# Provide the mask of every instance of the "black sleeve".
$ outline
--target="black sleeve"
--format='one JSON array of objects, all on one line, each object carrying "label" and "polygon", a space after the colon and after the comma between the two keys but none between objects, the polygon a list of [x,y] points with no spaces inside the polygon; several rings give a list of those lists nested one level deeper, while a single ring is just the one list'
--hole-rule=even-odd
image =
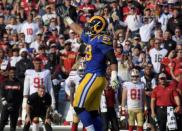
[{"label": "black sleeve", "polygon": [[111,64],[117,64],[117,61],[113,50],[109,50],[106,54],[107,60],[109,60]]},{"label": "black sleeve", "polygon": [[46,93],[46,105],[49,106],[51,105],[52,101],[50,94]]},{"label": "black sleeve", "polygon": [[28,105],[32,106],[34,103],[34,99],[36,99],[35,96],[35,94],[33,94],[29,96],[27,102]]},{"label": "black sleeve", "polygon": [[5,94],[5,89],[4,88],[5,84],[3,82],[0,87],[0,94],[3,99],[4,96],[4,99],[6,95]]}]

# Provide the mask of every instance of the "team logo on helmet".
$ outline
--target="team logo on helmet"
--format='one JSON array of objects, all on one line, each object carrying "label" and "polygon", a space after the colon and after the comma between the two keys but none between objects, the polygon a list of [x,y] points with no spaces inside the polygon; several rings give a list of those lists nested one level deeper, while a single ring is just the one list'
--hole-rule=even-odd
[{"label": "team logo on helmet", "polygon": [[135,69],[132,69],[130,74],[131,76],[131,81],[135,83],[139,81],[139,78],[140,74],[139,70]]},{"label": "team logo on helmet", "polygon": [[87,27],[89,32],[93,35],[95,35],[101,33],[106,30],[107,26],[107,22],[105,18],[101,16],[94,16],[90,18],[87,24],[88,24]]}]

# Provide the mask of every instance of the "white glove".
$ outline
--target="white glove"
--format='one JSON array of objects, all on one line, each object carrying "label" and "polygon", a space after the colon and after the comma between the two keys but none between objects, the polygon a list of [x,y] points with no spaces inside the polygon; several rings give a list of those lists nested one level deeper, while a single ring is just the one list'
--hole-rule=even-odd
[{"label": "white glove", "polygon": [[111,86],[113,89],[117,89],[119,86],[119,82],[117,76],[117,71],[112,71],[111,74],[111,78],[110,82]]},{"label": "white glove", "polygon": [[7,105],[7,102],[4,97],[2,99],[1,97],[2,104],[3,106]]}]

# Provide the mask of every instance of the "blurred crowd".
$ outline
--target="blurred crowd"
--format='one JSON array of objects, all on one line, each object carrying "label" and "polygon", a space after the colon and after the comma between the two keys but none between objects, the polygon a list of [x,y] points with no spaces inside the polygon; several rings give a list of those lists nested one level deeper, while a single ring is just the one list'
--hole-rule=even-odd
[{"label": "blurred crowd", "polygon": [[[121,84],[126,81],[130,81],[130,70],[134,68],[139,70],[141,79],[146,84],[145,88],[148,102],[148,108],[150,108],[150,99],[151,93],[157,84],[158,79],[157,75],[164,72],[168,81],[175,81],[179,88],[182,87],[182,14],[182,0],[0,0],[0,84],[7,78],[8,74],[7,72],[9,67],[16,67],[17,78],[23,83],[25,75],[24,74],[27,69],[33,68],[32,60],[36,57],[42,59],[42,69],[49,69],[51,72],[54,90],[57,95],[62,87],[61,83],[68,77],[70,72],[78,57],[84,55],[84,49],[85,45],[77,34],[68,27],[64,21],[64,16],[69,16],[77,23],[84,27],[91,16],[98,15],[105,17],[108,22],[108,34],[112,36],[113,40],[113,45],[118,62],[118,74]],[[118,103],[121,103],[120,90],[114,93],[117,93]],[[69,101],[68,96],[63,99]],[[182,90],[180,89],[180,94],[181,95]]]}]

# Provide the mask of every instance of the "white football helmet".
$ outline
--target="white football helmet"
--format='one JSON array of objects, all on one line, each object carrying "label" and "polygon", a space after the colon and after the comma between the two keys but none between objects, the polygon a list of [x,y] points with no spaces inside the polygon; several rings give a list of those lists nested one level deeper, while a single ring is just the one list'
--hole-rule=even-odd
[{"label": "white football helmet", "polygon": [[130,73],[131,79],[132,82],[137,83],[139,80],[140,73],[139,70],[135,69],[132,69]]}]

